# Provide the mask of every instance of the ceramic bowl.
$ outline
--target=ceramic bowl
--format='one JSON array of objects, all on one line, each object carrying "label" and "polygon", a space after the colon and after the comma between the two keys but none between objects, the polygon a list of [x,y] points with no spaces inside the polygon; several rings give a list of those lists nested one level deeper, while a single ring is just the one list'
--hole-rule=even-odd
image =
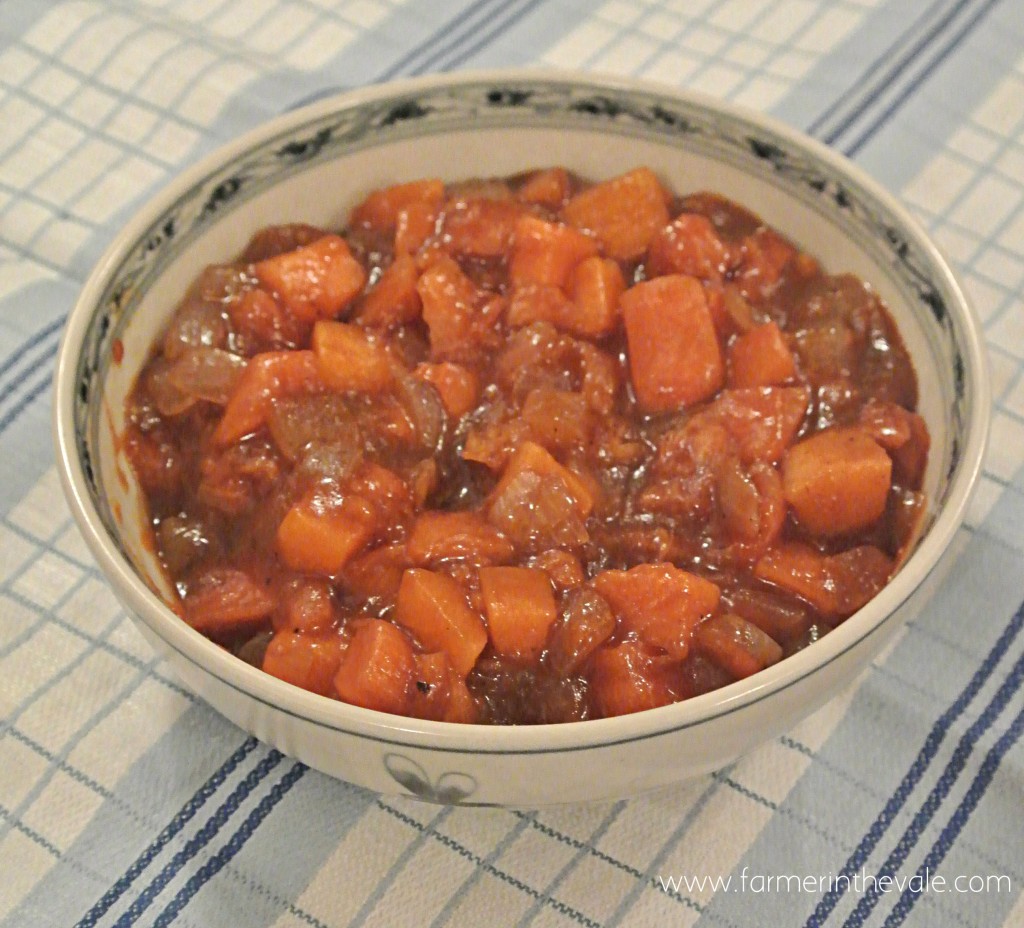
[{"label": "ceramic bowl", "polygon": [[[527,806],[624,796],[720,768],[768,738],[778,735],[837,694],[883,649],[921,598],[921,587],[959,526],[980,465],[989,421],[987,371],[977,321],[943,258],[893,198],[843,158],[778,123],[712,100],[646,84],[539,72],[506,72],[434,77],[367,88],[329,98],[271,121],[203,160],[148,203],[124,228],[88,280],[67,324],[56,379],[55,430],[63,482],[75,517],[102,570],[148,640],[192,690],[246,731],[319,770],[371,789],[443,802]],[[373,188],[425,175],[456,179],[505,175],[554,163],[598,180],[646,163],[676,190],[715,189],[745,205],[818,257],[830,272],[850,271],[871,282],[892,310],[917,368],[923,414],[934,438],[925,487],[931,504],[927,524],[916,550],[884,591],[825,638],[755,676],[685,702],[624,717],[558,725],[501,728],[420,721],[366,710],[299,690],[238,660],[186,625],[166,604],[173,597],[148,541],[138,489],[121,446],[125,399],[152,345],[188,285],[205,265],[237,255],[255,229],[283,220],[340,226],[351,207]]]}]

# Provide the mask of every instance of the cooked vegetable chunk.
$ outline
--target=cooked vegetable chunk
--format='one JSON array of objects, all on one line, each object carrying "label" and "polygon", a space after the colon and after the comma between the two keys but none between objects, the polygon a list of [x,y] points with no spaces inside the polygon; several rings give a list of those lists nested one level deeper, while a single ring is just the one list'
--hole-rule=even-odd
[{"label": "cooked vegetable chunk", "polygon": [[871,287],[850,274],[834,274],[743,207],[709,191],[676,196],[644,165],[613,178],[588,180],[556,165],[507,177],[399,182],[364,194],[341,231],[298,222],[260,229],[237,259],[205,268],[182,298],[127,402],[123,449],[149,506],[155,548],[181,598],[181,618],[243,661],[320,697],[433,722],[527,725],[581,721],[662,707],[755,675],[834,628],[871,601],[910,555],[925,523],[929,428],[918,412],[915,373],[895,325]]},{"label": "cooked vegetable chunk", "polygon": [[425,569],[411,568],[404,573],[396,602],[394,617],[396,622],[413,633],[421,644],[430,650],[444,652],[455,670],[463,677],[470,671],[487,642],[487,632],[479,615],[472,610],[460,585],[448,576]]},{"label": "cooked vegetable chunk", "polygon": [[563,217],[578,228],[592,232],[603,245],[606,255],[617,260],[633,260],[641,257],[656,234],[669,221],[668,196],[655,174],[649,168],[639,168],[618,177],[595,185],[575,195],[562,210]]},{"label": "cooked vegetable chunk", "polygon": [[360,293],[367,279],[363,267],[353,256],[345,240],[336,235],[328,235],[310,244],[257,263],[253,267],[253,272],[263,285],[275,292],[297,318],[309,321],[336,316]]},{"label": "cooked vegetable chunk", "polygon": [[277,530],[277,550],[285,564],[294,570],[314,573],[335,574],[373,537],[376,521],[366,502],[357,498],[338,500],[326,499],[315,491],[289,509]]},{"label": "cooked vegetable chunk", "polygon": [[383,712],[405,714],[409,709],[415,666],[412,644],[401,630],[391,623],[382,620],[371,619],[360,621],[353,630],[351,641],[342,658],[333,682],[337,693],[344,700],[358,706]]},{"label": "cooked vegetable chunk", "polygon": [[527,567],[482,567],[480,571],[480,583],[491,644],[498,653],[529,662],[539,659],[556,615],[556,604],[550,579],[544,571]]},{"label": "cooked vegetable chunk", "polygon": [[335,321],[320,321],[313,328],[312,345],[320,378],[330,389],[338,391],[359,391],[369,393],[381,391],[392,382],[393,371],[389,356],[382,344],[360,327]]},{"label": "cooked vegetable chunk", "polygon": [[686,657],[694,631],[700,622],[715,611],[720,597],[719,587],[709,581],[668,564],[643,564],[626,571],[615,570],[602,572],[593,579],[597,591],[612,607],[624,632],[636,634],[641,640],[679,659]]},{"label": "cooked vegetable chunk", "polygon": [[890,487],[892,464],[888,454],[861,428],[835,428],[817,434],[791,447],[783,463],[783,485],[785,497],[802,525],[812,533],[827,536],[842,535],[868,526],[883,514]]},{"label": "cooked vegetable chunk", "polygon": [[695,278],[681,275],[670,275],[639,284],[625,292],[620,299],[627,337],[632,381],[639,405],[645,412],[663,412],[694,404],[710,397],[722,386],[724,375],[723,358],[703,288]]}]

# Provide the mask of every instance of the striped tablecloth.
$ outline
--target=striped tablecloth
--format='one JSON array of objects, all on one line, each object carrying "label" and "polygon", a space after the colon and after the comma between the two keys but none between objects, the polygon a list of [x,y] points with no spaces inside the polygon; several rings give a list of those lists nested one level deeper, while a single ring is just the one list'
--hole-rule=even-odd
[{"label": "striped tablecloth", "polygon": [[[1024,376],[1024,4],[1017,0],[351,0],[3,0],[0,20],[0,927],[174,925],[202,928],[451,925],[978,926],[1024,926]],[[246,737],[183,690],[139,638],[80,542],[58,490],[49,430],[52,366],[63,321],[89,268],[130,211],[181,168],[247,127],[328,90],[444,69],[547,65],[634,75],[701,90],[772,113],[848,154],[895,192],[949,253],[984,321],[994,372],[994,428],[981,485],[967,523],[931,586],[930,606],[855,686],[804,724],[716,775],[632,800],[535,812],[441,808],[372,794],[320,775]]]}]

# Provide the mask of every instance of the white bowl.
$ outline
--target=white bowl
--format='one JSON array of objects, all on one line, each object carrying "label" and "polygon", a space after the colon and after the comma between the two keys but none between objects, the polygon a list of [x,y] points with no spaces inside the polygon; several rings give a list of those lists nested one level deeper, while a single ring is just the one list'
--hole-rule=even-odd
[{"label": "white bowl", "polygon": [[[976,319],[941,255],[889,194],[836,154],[776,122],[708,99],[636,82],[537,72],[446,75],[367,88],[331,98],[273,120],[200,162],[147,204],[121,232],[87,282],[66,327],[56,378],[55,432],[65,490],[84,537],[116,592],[150,642],[194,691],[243,729],[317,769],[377,791],[410,793],[433,801],[524,806],[625,796],[722,767],[760,742],[785,731],[842,690],[894,635],[960,523],[980,466],[989,419],[987,368]],[[557,163],[597,180],[646,163],[676,190],[711,189],[739,201],[817,256],[829,271],[851,271],[872,283],[891,309],[917,368],[922,407],[934,440],[925,484],[931,507],[925,532],[913,555],[879,596],[823,639],[753,677],[685,702],[624,717],[537,727],[488,727],[422,721],[365,710],[294,688],[236,659],[181,621],[166,603],[172,596],[146,537],[139,492],[120,444],[127,394],[151,346],[187,286],[205,264],[236,256],[256,228],[286,220],[341,226],[349,209],[374,187],[423,176],[500,176]],[[115,339],[123,345],[123,360],[112,359]]]}]

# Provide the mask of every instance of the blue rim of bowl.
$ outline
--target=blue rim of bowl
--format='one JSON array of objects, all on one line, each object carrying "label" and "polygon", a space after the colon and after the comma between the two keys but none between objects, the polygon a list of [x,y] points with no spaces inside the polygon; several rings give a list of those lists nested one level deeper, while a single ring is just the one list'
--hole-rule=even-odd
[{"label": "blue rim of bowl", "polygon": [[[951,438],[935,512],[943,510],[941,532],[934,522],[902,573],[916,563],[919,583],[930,573],[958,527],[980,468],[988,426],[988,372],[973,312],[945,261],[912,219],[880,187],[842,157],[769,118],[701,96],[641,82],[533,71],[478,73],[422,78],[345,93],[279,117],[209,156],[164,193],[153,200],[131,228],[135,234],[113,246],[90,279],[68,325],[58,364],[55,428],[65,488],[74,513],[93,551],[130,586],[143,612],[154,607],[183,629],[184,648],[148,619],[146,624],[171,648],[210,674],[213,670],[191,652],[210,644],[176,617],[143,582],[124,552],[91,459],[99,428],[99,404],[89,402],[101,393],[113,346],[150,282],[224,211],[238,208],[276,182],[316,165],[369,146],[459,129],[558,128],[611,132],[682,144],[698,153],[721,158],[778,185],[842,226],[867,252],[890,266],[932,341],[953,370],[952,393],[946,410]],[[911,593],[898,594],[893,583],[860,612],[816,644],[758,675],[763,681],[740,681],[707,695],[644,713],[643,731],[624,737],[610,737],[616,719],[514,729],[513,739],[542,740],[544,731],[573,729],[572,746],[489,750],[479,737],[471,748],[444,747],[431,740],[443,731],[484,728],[400,719],[321,699],[274,680],[267,684],[282,697],[271,703],[243,684],[267,676],[235,660],[236,672],[216,677],[244,694],[307,721],[384,743],[465,753],[524,754],[602,747],[669,733],[727,714],[789,687],[833,662],[883,625]],[[324,720],[324,703],[354,713],[353,725],[341,726]],[[410,740],[384,738],[361,729],[403,731]],[[711,711],[694,721],[673,720],[673,714],[695,714],[698,705]]]}]

